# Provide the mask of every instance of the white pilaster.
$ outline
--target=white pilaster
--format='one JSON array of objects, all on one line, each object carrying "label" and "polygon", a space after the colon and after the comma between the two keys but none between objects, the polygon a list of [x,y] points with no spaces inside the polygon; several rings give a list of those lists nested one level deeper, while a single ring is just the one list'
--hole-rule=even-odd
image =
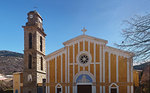
[{"label": "white pilaster", "polygon": [[127,59],[127,82],[129,82],[129,63]]},{"label": "white pilaster", "polygon": [[105,93],[105,86],[103,86],[103,93]]},{"label": "white pilaster", "polygon": [[65,86],[65,93],[67,93],[67,86]]},{"label": "white pilaster", "polygon": [[96,53],[95,55],[96,51],[95,53],[96,47],[96,43],[94,41],[94,56],[93,54],[94,58],[94,75],[96,78],[96,67],[95,63],[96,59]]},{"label": "white pilaster", "polygon": [[127,93],[130,93],[130,88],[131,87],[127,86]]},{"label": "white pilaster", "polygon": [[[78,40],[78,54],[80,51],[80,42]],[[78,64],[78,72],[80,72],[80,66]]]},{"label": "white pilaster", "polygon": [[118,55],[116,55],[116,82],[118,82]]},{"label": "white pilaster", "polygon": [[50,93],[50,85],[48,88],[48,93]]},{"label": "white pilaster", "polygon": [[70,93],[70,86],[68,86],[68,93]]},{"label": "white pilaster", "polygon": [[100,53],[99,51],[100,55],[100,82],[102,82],[102,48],[100,44]]},{"label": "white pilaster", "polygon": [[109,53],[108,55],[109,61],[108,59],[109,71],[109,84],[111,81],[111,61],[110,63],[111,59],[110,61],[111,54],[110,56],[111,53]]},{"label": "white pilaster", "polygon": [[[88,41],[88,51],[90,54],[90,41]],[[90,73],[90,65],[89,63],[88,70]]]},{"label": "white pilaster", "polygon": [[70,55],[69,51],[70,53],[69,49],[70,50],[68,45],[68,84],[70,81],[70,76],[69,78],[70,74],[70,68],[69,70],[70,66]]},{"label": "white pilaster", "polygon": [[83,51],[85,51],[85,39],[83,39]]},{"label": "white pilaster", "polygon": [[74,93],[77,93],[77,86],[75,86],[75,88]]},{"label": "white pilaster", "polygon": [[56,54],[55,61],[55,83],[57,83],[57,56]]},{"label": "white pilaster", "polygon": [[100,93],[102,93],[102,86],[100,86]]},{"label": "white pilaster", "polygon": [[131,93],[133,93],[133,86],[131,86]]},{"label": "white pilaster", "polygon": [[105,82],[105,50],[103,45],[103,82]]},{"label": "white pilaster", "polygon": [[67,83],[67,50],[66,48],[65,57],[65,83]]},{"label": "white pilaster", "polygon": [[133,63],[131,61],[131,82],[133,82]]},{"label": "white pilaster", "polygon": [[62,62],[63,58],[62,59],[63,54],[61,54],[61,82],[63,82],[63,67],[62,64],[63,66]]},{"label": "white pilaster", "polygon": [[75,68],[74,70],[75,62],[75,44],[73,42],[73,78],[75,74]]},{"label": "white pilaster", "polygon": [[92,86],[92,93],[96,93],[96,86]]}]

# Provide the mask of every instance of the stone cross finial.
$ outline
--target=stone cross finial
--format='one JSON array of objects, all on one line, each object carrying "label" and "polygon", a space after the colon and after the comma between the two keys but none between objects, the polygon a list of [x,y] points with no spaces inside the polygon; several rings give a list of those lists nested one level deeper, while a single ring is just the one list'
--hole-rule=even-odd
[{"label": "stone cross finial", "polygon": [[85,33],[87,30],[86,28],[85,30],[85,26],[81,31],[83,32],[83,35],[85,35]]}]

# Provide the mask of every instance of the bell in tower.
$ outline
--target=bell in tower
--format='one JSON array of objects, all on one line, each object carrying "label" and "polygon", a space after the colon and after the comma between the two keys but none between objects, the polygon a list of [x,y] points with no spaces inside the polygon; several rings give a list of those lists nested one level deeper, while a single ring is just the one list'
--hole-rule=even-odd
[{"label": "bell in tower", "polygon": [[45,39],[46,33],[45,35],[44,30],[42,26],[42,20],[43,20],[39,13],[36,11],[31,11],[26,15],[28,15],[27,20],[28,18],[28,21],[24,27],[23,25],[24,31],[24,61],[23,78],[23,93],[38,93],[38,89],[41,89],[39,84],[43,82],[44,79],[46,79],[46,62],[44,56],[45,58]]}]

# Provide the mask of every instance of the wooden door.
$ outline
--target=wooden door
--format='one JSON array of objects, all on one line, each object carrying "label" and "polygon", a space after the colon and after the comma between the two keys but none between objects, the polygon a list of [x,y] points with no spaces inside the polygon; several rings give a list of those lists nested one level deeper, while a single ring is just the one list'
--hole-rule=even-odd
[{"label": "wooden door", "polygon": [[90,85],[78,85],[77,88],[77,93],[92,93],[92,86]]}]

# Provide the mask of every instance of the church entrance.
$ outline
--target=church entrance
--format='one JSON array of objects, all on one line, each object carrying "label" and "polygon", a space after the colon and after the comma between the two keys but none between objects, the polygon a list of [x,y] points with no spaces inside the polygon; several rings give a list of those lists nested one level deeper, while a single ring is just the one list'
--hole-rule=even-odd
[{"label": "church entrance", "polygon": [[92,93],[92,86],[90,85],[77,85],[77,93]]}]

